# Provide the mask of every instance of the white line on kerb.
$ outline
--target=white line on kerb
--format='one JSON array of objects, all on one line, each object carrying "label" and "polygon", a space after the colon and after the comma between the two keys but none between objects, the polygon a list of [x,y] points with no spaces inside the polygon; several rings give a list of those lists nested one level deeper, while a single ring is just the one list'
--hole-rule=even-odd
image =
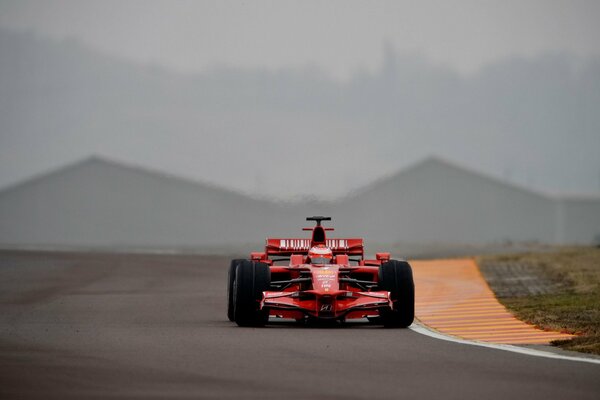
[{"label": "white line on kerb", "polygon": [[596,364],[600,364],[600,359],[568,356],[553,353],[539,350],[521,347],[512,345],[487,343],[467,340],[445,335],[431,330],[423,326],[416,323],[414,323],[408,328],[413,331],[424,335],[439,339],[462,344],[484,347],[508,351],[534,356],[565,360],[591,363]]}]

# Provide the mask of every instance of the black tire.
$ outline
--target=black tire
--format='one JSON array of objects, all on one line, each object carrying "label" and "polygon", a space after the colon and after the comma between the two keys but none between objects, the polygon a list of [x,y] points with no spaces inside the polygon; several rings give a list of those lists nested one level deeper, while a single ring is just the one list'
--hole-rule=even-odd
[{"label": "black tire", "polygon": [[408,262],[404,261],[391,260],[381,265],[379,269],[379,288],[390,292],[393,305],[393,310],[386,309],[382,310],[381,316],[384,326],[389,327],[400,327],[405,328],[411,325],[414,320],[414,285],[412,269]]},{"label": "black tire", "polygon": [[233,288],[236,272],[237,265],[244,261],[243,259],[233,259],[230,264],[228,274],[228,280],[227,295],[228,303],[227,310],[227,314],[229,321],[234,321],[234,313],[233,292]]},{"label": "black tire", "polygon": [[237,265],[235,278],[233,286],[234,320],[240,326],[262,326],[268,321],[268,310],[259,310],[263,291],[267,291],[270,286],[270,269],[267,264],[246,260],[244,260]]}]

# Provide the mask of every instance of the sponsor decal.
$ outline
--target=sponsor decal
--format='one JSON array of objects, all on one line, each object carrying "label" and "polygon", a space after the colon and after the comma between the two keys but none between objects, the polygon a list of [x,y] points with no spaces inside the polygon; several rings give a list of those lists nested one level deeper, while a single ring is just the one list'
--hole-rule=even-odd
[{"label": "sponsor decal", "polygon": [[[311,240],[309,239],[280,239],[279,247],[282,249],[307,250],[310,248]],[[348,240],[344,239],[327,239],[325,246],[334,249],[344,249],[348,248]]]},{"label": "sponsor decal", "polygon": [[332,304],[322,304],[320,310],[322,312],[329,312],[333,311],[333,307]]},{"label": "sponsor decal", "polygon": [[332,248],[346,248],[348,247],[347,242],[347,240],[343,239],[327,239],[326,242],[326,246]]},{"label": "sponsor decal", "polygon": [[292,293],[288,292],[271,292],[265,295],[265,297],[266,300],[273,298],[288,296]]},{"label": "sponsor decal", "polygon": [[280,242],[280,248],[285,249],[289,249],[300,250],[304,249],[308,250],[310,246],[310,239],[281,239]]},{"label": "sponsor decal", "polygon": [[376,298],[385,298],[385,299],[389,298],[389,292],[386,294],[382,293],[370,292],[359,292],[360,295],[363,296],[371,297]]},{"label": "sponsor decal", "polygon": [[316,272],[318,277],[328,278],[334,275],[335,275],[335,271],[329,270],[320,270]]}]

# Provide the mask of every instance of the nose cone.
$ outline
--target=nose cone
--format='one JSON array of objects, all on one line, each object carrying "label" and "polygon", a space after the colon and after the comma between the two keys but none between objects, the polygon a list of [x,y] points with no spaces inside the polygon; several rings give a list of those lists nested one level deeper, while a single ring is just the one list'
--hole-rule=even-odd
[{"label": "nose cone", "polygon": [[314,291],[320,294],[325,294],[334,293],[339,290],[339,280],[338,282],[339,267],[335,265],[329,265],[321,267],[312,267],[313,287]]}]

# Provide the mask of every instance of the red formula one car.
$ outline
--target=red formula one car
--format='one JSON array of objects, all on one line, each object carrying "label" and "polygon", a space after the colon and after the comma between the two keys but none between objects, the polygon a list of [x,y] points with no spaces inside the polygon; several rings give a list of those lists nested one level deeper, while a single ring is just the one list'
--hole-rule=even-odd
[{"label": "red formula one car", "polygon": [[368,318],[372,322],[379,322],[388,327],[408,327],[414,320],[414,285],[411,266],[405,261],[390,260],[390,253],[377,253],[374,260],[364,259],[363,240],[358,238],[328,239],[325,233],[334,229],[322,226],[321,222],[332,220],[328,217],[315,216],[306,219],[317,223],[315,227],[303,229],[312,231],[312,238],[267,238],[265,252],[253,252],[248,260],[237,259],[231,261],[228,283],[228,318],[241,326],[262,326],[268,322],[270,317],[294,319],[299,322],[317,320],[344,321],[350,319]]}]

